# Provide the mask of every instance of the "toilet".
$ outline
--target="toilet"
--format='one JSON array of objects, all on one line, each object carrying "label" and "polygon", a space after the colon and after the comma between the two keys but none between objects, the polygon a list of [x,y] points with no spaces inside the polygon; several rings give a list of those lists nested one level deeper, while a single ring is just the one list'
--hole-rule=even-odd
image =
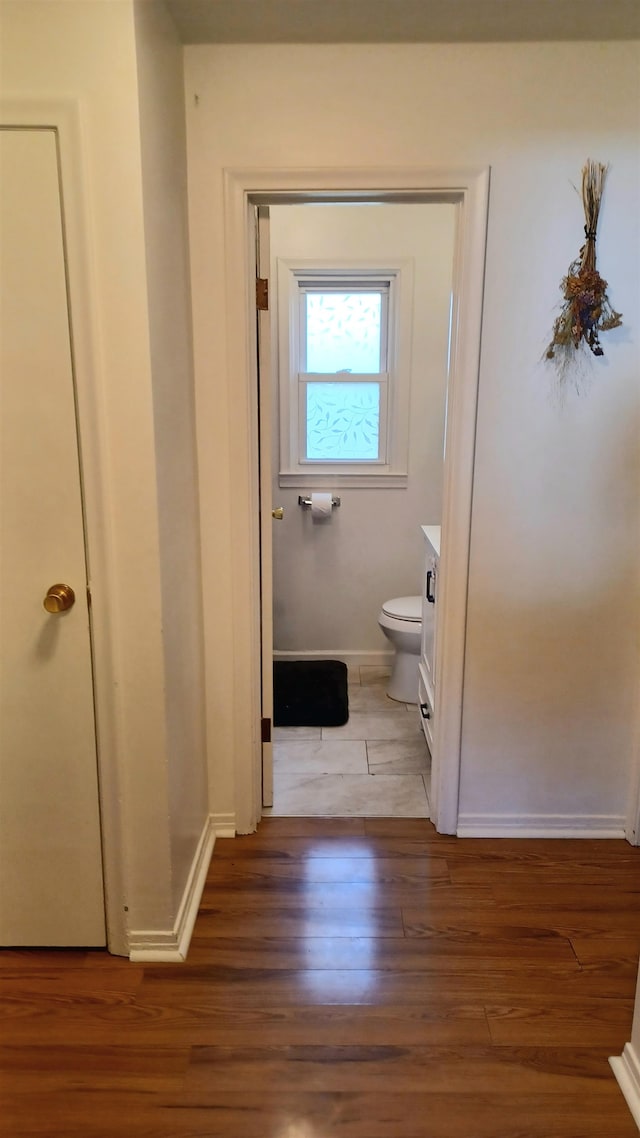
[{"label": "toilet", "polygon": [[396,650],[391,674],[387,688],[387,693],[390,698],[401,702],[418,704],[418,667],[421,648],[422,613],[422,598],[418,595],[395,598],[383,603],[378,622],[384,634],[391,642]]}]

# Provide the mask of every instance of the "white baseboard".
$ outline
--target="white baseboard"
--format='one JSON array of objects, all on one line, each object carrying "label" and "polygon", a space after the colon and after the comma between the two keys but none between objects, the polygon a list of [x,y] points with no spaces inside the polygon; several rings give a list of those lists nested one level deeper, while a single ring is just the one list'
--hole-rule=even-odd
[{"label": "white baseboard", "polygon": [[225,838],[236,836],[236,817],[235,813],[220,813],[210,815],[211,823],[216,837]]},{"label": "white baseboard", "polygon": [[457,837],[485,837],[548,838],[569,838],[614,839],[625,838],[625,818],[621,815],[545,815],[467,814],[461,813],[458,818]]},{"label": "white baseboard", "polygon": [[159,930],[132,930],[129,937],[129,960],[139,962],[156,961],[183,962],[186,958],[217,833],[214,817],[210,815],[205,822],[193,859],[173,929]]},{"label": "white baseboard", "polygon": [[349,666],[370,666],[391,667],[394,655],[393,649],[389,650],[357,651],[345,651],[337,649],[336,650],[304,651],[299,652],[274,650],[273,655],[274,660],[316,660],[335,659],[343,661]]},{"label": "white baseboard", "polygon": [[609,1061],[621,1090],[625,1098],[638,1129],[640,1130],[640,1060],[631,1043],[626,1043],[621,1057],[611,1057]]}]

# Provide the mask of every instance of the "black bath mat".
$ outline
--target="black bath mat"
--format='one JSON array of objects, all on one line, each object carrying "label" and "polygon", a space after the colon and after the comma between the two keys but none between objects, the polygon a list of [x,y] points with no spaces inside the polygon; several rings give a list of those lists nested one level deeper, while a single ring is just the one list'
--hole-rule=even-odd
[{"label": "black bath mat", "polygon": [[274,726],[341,726],[348,721],[348,691],[347,666],[344,662],[336,660],[318,660],[314,661],[274,661]]}]

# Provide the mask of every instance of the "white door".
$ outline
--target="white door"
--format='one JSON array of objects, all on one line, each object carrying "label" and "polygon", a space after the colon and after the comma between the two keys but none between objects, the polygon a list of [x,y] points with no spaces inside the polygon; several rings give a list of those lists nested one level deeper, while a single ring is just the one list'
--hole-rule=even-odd
[{"label": "white door", "polygon": [[[260,570],[261,604],[262,764],[262,806],[270,808],[273,804],[273,648],[272,525],[274,520],[281,520],[281,514],[277,507],[273,510],[271,490],[271,345],[269,299],[269,207],[256,207],[255,214],[257,297],[257,355],[260,465]],[[266,289],[259,284],[267,281]]]},{"label": "white door", "polygon": [[[0,835],[0,945],[105,945],[105,930],[96,752],[86,568],[71,345],[56,134],[52,129],[0,129]],[[50,588],[64,584],[74,590],[76,602],[65,610],[71,594],[52,593],[47,612],[43,603]]]}]

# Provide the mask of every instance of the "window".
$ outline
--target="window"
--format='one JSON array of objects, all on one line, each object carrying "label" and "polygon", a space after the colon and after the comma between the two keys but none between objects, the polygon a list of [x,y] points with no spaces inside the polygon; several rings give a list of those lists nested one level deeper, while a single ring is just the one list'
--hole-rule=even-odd
[{"label": "window", "polygon": [[[327,484],[367,485],[386,477],[388,484],[406,484],[407,469],[406,440],[408,421],[408,358],[408,338],[402,326],[400,299],[400,274],[408,268],[406,264],[382,268],[359,266],[312,267],[279,261],[279,357],[281,408],[280,485],[320,485],[323,477]],[[409,292],[405,278],[403,293]],[[404,303],[406,321],[407,296]]]},{"label": "window", "polygon": [[301,281],[299,286],[300,370],[298,374],[300,410],[299,463],[354,462],[384,462],[386,458],[386,440],[384,436],[388,383],[386,364],[389,282],[377,282],[366,288],[356,281],[332,285]]}]

